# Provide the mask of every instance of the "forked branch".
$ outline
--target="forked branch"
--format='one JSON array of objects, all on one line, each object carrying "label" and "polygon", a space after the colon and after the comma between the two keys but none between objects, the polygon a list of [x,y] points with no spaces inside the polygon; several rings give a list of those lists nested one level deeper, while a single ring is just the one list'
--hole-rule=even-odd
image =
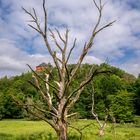
[{"label": "forked branch", "polygon": [[73,78],[76,74],[78,69],[79,69],[80,66],[83,61],[83,60],[89,51],[90,49],[93,45],[93,43],[94,39],[99,32],[110,26],[112,26],[112,25],[115,21],[110,22],[99,29],[98,28],[100,24],[102,16],[102,12],[104,5],[103,3],[102,5],[102,0],[99,0],[99,4],[97,4],[96,0],[93,0],[94,4],[98,10],[99,14],[98,19],[92,31],[92,33],[90,37],[88,42],[85,43],[83,50],[76,65],[74,69],[72,70],[70,79],[74,79]]}]

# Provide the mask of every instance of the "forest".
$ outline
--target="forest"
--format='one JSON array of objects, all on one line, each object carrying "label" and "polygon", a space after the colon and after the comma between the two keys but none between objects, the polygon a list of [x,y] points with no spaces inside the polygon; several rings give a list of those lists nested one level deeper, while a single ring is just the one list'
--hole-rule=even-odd
[{"label": "forest", "polygon": [[[92,81],[88,84],[82,92],[81,96],[74,106],[70,111],[76,113],[75,117],[79,119],[93,119],[92,112],[91,114],[92,106],[92,93],[94,89],[95,95],[94,99],[95,101],[95,111],[98,115],[99,119],[104,119],[106,113],[105,110],[108,109],[112,115],[113,115],[117,122],[121,123],[126,122],[135,122],[135,115],[140,115],[140,109],[139,111],[140,103],[140,76],[136,77],[118,68],[111,66],[107,64],[103,63],[104,64],[98,65],[82,64],[79,70],[79,74],[77,78],[73,82],[70,90],[73,90],[77,84],[81,82],[84,77],[86,72],[92,67],[102,69],[107,69],[111,72],[107,74],[101,74],[94,77]],[[35,102],[41,105],[40,99],[42,100],[39,95],[37,91],[33,85],[31,85],[31,82],[34,82],[32,76],[32,72],[28,72],[20,75],[15,76],[11,77],[4,77],[0,79],[0,119],[16,119],[27,118],[31,120],[39,119],[30,114],[28,112],[23,106],[17,105],[16,101],[12,98],[20,99],[24,102],[27,97],[34,98]],[[44,73],[47,73],[51,68],[51,73],[50,80],[57,76],[56,68],[49,64],[48,63],[48,67],[44,71],[37,73],[43,77]],[[68,65],[69,70],[73,68],[74,64]],[[53,98],[53,102],[55,103],[56,98]],[[48,115],[49,118],[49,114]]]}]

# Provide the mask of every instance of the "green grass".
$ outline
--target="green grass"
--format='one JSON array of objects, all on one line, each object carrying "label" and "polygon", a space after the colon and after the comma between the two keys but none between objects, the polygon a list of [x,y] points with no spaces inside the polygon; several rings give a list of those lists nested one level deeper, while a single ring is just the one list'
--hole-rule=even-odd
[{"label": "green grass", "polygon": [[16,120],[2,120],[4,121],[0,121],[0,140],[13,140],[18,139],[16,140],[25,139],[36,139],[32,137],[37,137],[37,135],[41,135],[39,136],[40,138],[38,139],[43,139],[45,133],[49,138],[49,136],[51,137],[50,135],[54,133],[53,129],[46,123],[42,121],[32,121]]},{"label": "green grass", "polygon": [[[1,121],[0,122],[0,140],[55,140],[56,138],[55,132],[53,130],[48,124],[42,121],[35,121],[15,120],[3,120]],[[136,124],[116,124],[116,126],[115,131],[112,131],[111,126],[111,124],[107,125],[106,128],[105,135],[104,137],[100,137],[96,134],[98,134],[98,130],[96,127],[97,124],[94,121],[90,120],[81,120],[73,122],[72,123],[73,126],[81,128],[88,124],[90,124],[94,122],[95,125],[92,125],[91,125],[83,130],[83,138],[82,140],[124,140],[140,140],[140,125]],[[78,140],[79,134],[76,130],[74,130],[71,128],[69,128],[69,139],[72,140]]]}]

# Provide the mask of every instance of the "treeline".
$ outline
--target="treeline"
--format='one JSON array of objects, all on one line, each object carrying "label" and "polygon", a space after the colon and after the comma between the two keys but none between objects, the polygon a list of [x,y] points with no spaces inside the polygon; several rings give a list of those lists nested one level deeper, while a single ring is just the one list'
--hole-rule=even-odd
[{"label": "treeline", "polygon": [[[93,66],[93,70],[98,69],[105,69],[111,72],[95,76],[94,78],[86,87],[81,95],[79,100],[72,109],[71,112],[78,112],[78,117],[83,119],[84,117],[89,119],[93,118],[91,114],[92,102],[92,95],[94,91],[95,110],[98,115],[100,119],[103,119],[105,115],[105,110],[108,109],[112,115],[116,118],[117,122],[130,122],[134,121],[134,115],[140,115],[140,109],[139,111],[140,103],[140,75],[137,79],[132,75],[129,74],[118,68],[105,64],[101,64],[100,66],[96,65],[83,64],[80,69],[79,73],[75,79],[72,83],[70,91],[72,91],[78,83],[79,84],[84,79],[86,71],[90,70]],[[31,85],[31,81],[33,84],[32,72],[28,72],[21,75],[8,78],[9,77],[4,77],[0,79],[0,119],[7,118],[23,118],[28,117],[33,118],[33,116],[29,115],[25,109],[21,106],[16,104],[13,98],[14,97],[23,101],[24,102],[27,97],[33,97],[38,103],[41,99],[35,87]],[[44,72],[38,74],[43,78],[45,72],[50,72],[51,69],[50,79],[57,79],[57,70],[50,65],[48,67]],[[69,65],[69,72],[75,66],[73,65]],[[54,97],[54,103],[56,98]]]}]

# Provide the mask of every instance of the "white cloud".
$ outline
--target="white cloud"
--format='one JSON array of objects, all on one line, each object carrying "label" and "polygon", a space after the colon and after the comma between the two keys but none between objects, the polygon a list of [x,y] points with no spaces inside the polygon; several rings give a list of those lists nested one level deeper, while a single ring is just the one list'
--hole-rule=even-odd
[{"label": "white cloud", "polygon": [[104,62],[105,61],[101,60],[100,59],[93,56],[86,56],[83,62],[83,63],[96,64],[100,64]]},{"label": "white cloud", "polygon": [[[13,70],[20,72],[22,72],[28,69],[26,63],[33,65],[33,67],[39,63],[43,62],[47,62],[51,61],[50,56],[46,53],[46,49],[44,46],[43,40],[38,36],[36,32],[31,29],[27,28],[27,22],[30,18],[22,11],[21,6],[25,7],[26,9],[30,9],[33,7],[36,9],[38,14],[41,18],[41,24],[43,19],[42,2],[39,0],[28,0],[28,2],[24,0],[2,0],[3,3],[10,6],[9,11],[7,14],[4,8],[0,7],[0,33],[0,71],[1,75],[7,74],[14,74]],[[140,8],[134,8],[128,4],[133,2],[129,0],[118,1],[110,0],[106,5],[104,11],[101,26],[109,21],[118,20],[112,27],[105,30],[96,37],[94,46],[91,50],[89,54],[85,59],[84,62],[94,63],[101,63],[108,57],[112,63],[136,75],[140,73],[139,68],[140,64],[138,55],[134,58],[130,58],[126,52],[121,50],[130,49],[136,53],[140,52],[140,27]],[[74,63],[79,56],[82,49],[84,43],[88,38],[97,19],[98,14],[97,10],[94,6],[92,0],[73,0],[69,1],[63,0],[48,0],[46,5],[48,9],[50,27],[58,27],[64,35],[64,29],[63,25],[67,25],[70,29],[69,50],[72,45],[72,40],[76,37],[78,41],[70,62]],[[117,64],[116,60],[123,59],[125,57],[128,59],[122,64]],[[50,42],[55,50],[54,44]],[[30,51],[29,47],[32,47],[32,50]],[[135,2],[139,2],[139,0],[135,0]]]},{"label": "white cloud", "polygon": [[5,39],[1,39],[0,42],[1,42],[0,49],[0,76],[5,75],[9,75],[9,76],[13,74],[18,73],[24,72],[29,70],[29,69],[26,64],[29,64],[31,67],[36,68],[34,67],[41,63],[44,62],[48,63],[52,61],[49,55],[33,54],[35,55],[28,54],[28,53],[23,51],[16,47],[15,42],[10,41]]},{"label": "white cloud", "polygon": [[[122,65],[120,67],[129,73],[134,75],[137,76],[138,76],[138,75],[140,72],[140,66],[139,62],[140,58],[135,60],[133,59],[132,61],[125,63]],[[128,70],[128,68],[129,68],[129,69]]]}]

